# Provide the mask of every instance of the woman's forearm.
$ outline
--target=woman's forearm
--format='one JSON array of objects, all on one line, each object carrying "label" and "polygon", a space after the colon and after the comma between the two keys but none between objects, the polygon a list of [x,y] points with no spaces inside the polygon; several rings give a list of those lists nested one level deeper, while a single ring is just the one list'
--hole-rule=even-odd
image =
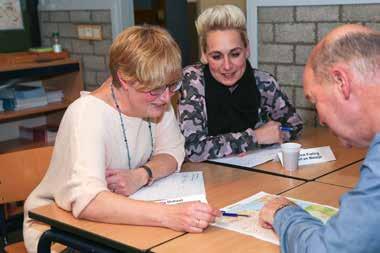
[{"label": "woman's forearm", "polygon": [[100,222],[119,224],[144,225],[151,226],[161,226],[161,219],[164,215],[164,210],[165,206],[162,204],[144,201],[134,200],[119,194],[105,191],[98,194],[84,209],[80,214],[78,218]]}]

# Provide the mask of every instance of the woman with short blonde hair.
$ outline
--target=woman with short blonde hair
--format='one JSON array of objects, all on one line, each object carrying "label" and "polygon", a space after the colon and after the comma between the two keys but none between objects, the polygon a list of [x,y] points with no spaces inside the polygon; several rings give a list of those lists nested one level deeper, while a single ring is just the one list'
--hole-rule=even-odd
[{"label": "woman with short blonde hair", "polygon": [[233,29],[239,32],[242,41],[245,47],[248,47],[248,39],[246,25],[246,19],[244,15],[240,9],[236,6],[232,5],[218,5],[214,7],[206,9],[196,20],[195,25],[197,30],[200,47],[202,52],[206,52],[207,46],[207,35],[210,31],[221,30],[229,30]]},{"label": "woman with short blonde hair", "polygon": [[[267,72],[252,68],[248,60],[249,52],[245,17],[243,13],[238,7],[231,5],[218,5],[205,10],[198,18],[196,23],[201,51],[201,64],[187,66],[183,71],[181,94],[178,109],[178,116],[181,130],[185,138],[185,148],[187,159],[191,161],[200,161],[223,157],[227,155],[241,153],[264,144],[280,143],[298,137],[302,128],[302,121],[296,112],[294,107],[273,76]],[[287,129],[286,133],[280,129]]]},{"label": "woman with short blonde hair", "polygon": [[46,175],[40,184],[31,194],[25,203],[24,240],[29,253],[36,253],[38,240],[43,231],[35,227],[36,223],[28,217],[28,210],[55,202],[61,208],[71,212],[77,218],[109,223],[155,226],[167,227],[178,231],[201,232],[219,215],[219,211],[204,203],[190,202],[174,205],[168,205],[152,202],[134,200],[127,197],[142,187],[150,185],[156,180],[169,175],[179,170],[184,158],[184,140],[179,130],[170,101],[171,96],[179,89],[178,80],[181,76],[181,60],[179,48],[167,31],[161,28],[152,26],[136,26],[125,29],[115,40],[110,49],[110,67],[112,76],[93,92],[84,94],[68,107],[60,125],[56,140],[52,159]]},{"label": "woman with short blonde hair", "polygon": [[136,86],[137,89],[148,90],[154,89],[165,85],[173,81],[181,78],[182,74],[180,67],[181,65],[181,56],[179,47],[167,31],[162,28],[153,26],[149,27],[133,27],[118,36],[113,43],[110,49],[110,59],[109,68],[116,87],[120,87],[121,85],[117,75],[117,71],[122,71],[127,79],[127,81],[135,81],[139,83],[139,86]]}]

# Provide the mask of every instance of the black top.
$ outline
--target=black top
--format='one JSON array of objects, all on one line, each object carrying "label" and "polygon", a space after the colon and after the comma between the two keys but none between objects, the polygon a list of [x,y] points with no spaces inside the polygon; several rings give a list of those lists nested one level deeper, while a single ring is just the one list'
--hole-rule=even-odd
[{"label": "black top", "polygon": [[240,132],[245,130],[248,128],[254,128],[256,123],[258,122],[258,112],[260,104],[260,94],[257,88],[253,70],[249,62],[247,61],[246,69],[243,75],[232,88],[224,85],[216,80],[211,73],[208,65],[205,65],[204,73],[205,87],[205,94],[208,122],[208,136],[213,136],[227,133]]}]

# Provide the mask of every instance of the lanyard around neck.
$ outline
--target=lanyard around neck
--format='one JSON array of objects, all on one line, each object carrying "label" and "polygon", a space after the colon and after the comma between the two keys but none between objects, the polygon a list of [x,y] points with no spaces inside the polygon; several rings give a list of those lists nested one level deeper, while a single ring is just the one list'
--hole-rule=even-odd
[{"label": "lanyard around neck", "polygon": [[[112,97],[115,103],[117,111],[118,111],[120,119],[121,126],[127,153],[128,159],[128,163],[129,169],[132,169],[131,164],[131,159],[129,147],[127,138],[126,133],[126,128],[123,120],[121,111],[115,95],[113,84],[111,84],[111,91]],[[152,156],[154,147],[153,146],[153,137],[152,133],[151,124],[150,118],[148,118],[148,126],[150,134],[151,142],[151,151],[148,161]]]}]

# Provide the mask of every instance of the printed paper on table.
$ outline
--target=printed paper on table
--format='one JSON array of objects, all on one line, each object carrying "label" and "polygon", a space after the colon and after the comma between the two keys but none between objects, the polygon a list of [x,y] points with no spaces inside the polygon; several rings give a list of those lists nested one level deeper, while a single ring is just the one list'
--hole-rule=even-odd
[{"label": "printed paper on table", "polygon": [[195,171],[193,172],[186,172],[174,173],[164,178],[155,181],[152,185],[141,188],[140,190],[130,196],[131,199],[141,200],[161,202],[168,204],[174,204],[191,201],[199,201],[207,203],[205,189],[204,184],[203,173],[200,171]]},{"label": "printed paper on table", "polygon": [[[260,211],[265,204],[266,203],[275,196],[264,192],[259,192],[259,193],[228,206],[222,209],[224,211],[248,215],[251,217],[219,217],[212,225],[237,232],[279,245],[279,241],[278,237],[272,229],[266,229],[261,227],[259,223],[258,216]],[[338,209],[330,206],[315,203],[291,198],[288,198],[291,200],[313,216],[319,219],[324,223],[331,217],[337,213]]]},{"label": "printed paper on table", "polygon": [[222,158],[214,159],[209,160],[211,161],[224,164],[228,164],[237,165],[239,166],[251,168],[260,164],[262,164],[266,162],[271,161],[276,158],[278,152],[281,150],[279,145],[274,145],[269,147],[258,149],[256,149],[249,151],[245,154],[241,156],[242,155],[234,155]]}]

